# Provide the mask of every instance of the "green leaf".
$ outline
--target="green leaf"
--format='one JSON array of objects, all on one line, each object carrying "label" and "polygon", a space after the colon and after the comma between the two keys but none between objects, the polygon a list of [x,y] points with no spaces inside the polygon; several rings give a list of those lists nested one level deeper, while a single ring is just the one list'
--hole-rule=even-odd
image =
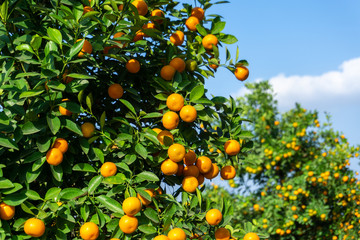
[{"label": "green leaf", "polygon": [[141,172],[141,173],[137,175],[137,178],[141,180],[142,181],[155,181],[153,182],[159,181],[158,175],[157,177],[154,173],[146,171],[145,172]]},{"label": "green leaf", "polygon": [[3,177],[0,177],[0,189],[6,189],[14,187],[14,185],[10,180]]},{"label": "green leaf", "polygon": [[83,136],[81,129],[76,123],[69,119],[65,119],[65,123],[64,126],[71,131],[72,131],[77,134],[80,134],[78,135]]},{"label": "green leaf", "polygon": [[240,138],[249,138],[247,139],[251,138],[254,138],[254,136],[251,131],[243,131],[237,136]]},{"label": "green leaf", "polygon": [[14,187],[10,189],[4,190],[1,191],[1,193],[6,195],[11,194],[18,191],[19,190],[23,188],[23,187],[22,185],[18,183],[14,183]]},{"label": "green leaf", "polygon": [[28,121],[22,126],[22,130],[24,135],[28,135],[37,133],[45,129],[45,125],[41,122],[37,121],[36,122],[32,122]]},{"label": "green leaf", "polygon": [[103,151],[97,148],[92,148],[92,149],[97,157],[98,157],[101,162],[104,163],[104,155]]},{"label": "green leaf", "polygon": [[146,234],[153,234],[157,232],[157,230],[154,226],[144,225],[140,225],[138,228],[140,231]]},{"label": "green leaf", "polygon": [[36,192],[32,190],[27,190],[26,193],[25,193],[28,198],[32,200],[39,200],[41,199],[40,195]]},{"label": "green leaf", "polygon": [[104,184],[124,184],[124,183],[126,179],[125,175],[121,173],[118,173],[117,175],[104,178],[103,181]]},{"label": "green leaf", "polygon": [[90,110],[91,112],[92,110],[93,101],[93,97],[92,93],[91,93],[87,95],[86,98],[86,103],[88,107]]},{"label": "green leaf", "polygon": [[47,33],[50,39],[56,43],[61,47],[62,43],[62,36],[60,31],[56,29],[52,28],[48,28],[47,31]]},{"label": "green leaf", "polygon": [[43,90],[31,90],[29,91],[25,91],[21,93],[19,97],[20,99],[23,98],[27,98],[36,96],[41,94],[45,91]]},{"label": "green leaf", "polygon": [[91,179],[88,186],[88,192],[89,194],[93,194],[98,186],[101,184],[103,178],[100,174],[99,176],[96,176]]},{"label": "green leaf", "polygon": [[106,114],[106,112],[104,111],[101,116],[100,119],[100,128],[103,129],[105,124]]},{"label": "green leaf", "polygon": [[35,54],[32,48],[29,44],[20,44],[22,45],[18,45],[16,48],[16,50],[23,51],[27,51],[33,54]]},{"label": "green leaf", "polygon": [[14,143],[11,139],[4,136],[3,137],[1,133],[0,138],[0,146],[1,146],[12,149],[19,150],[18,146],[17,145],[15,141]]},{"label": "green leaf", "polygon": [[190,93],[190,102],[195,101],[201,98],[204,94],[204,87],[203,85],[199,85],[195,87],[194,87]]},{"label": "green leaf", "polygon": [[69,59],[71,59],[76,55],[79,53],[83,46],[85,39],[82,39],[82,41],[76,42],[71,48],[69,54]]},{"label": "green leaf", "polygon": [[26,192],[25,190],[18,193],[11,194],[6,196],[2,199],[6,204],[13,206],[17,206],[21,204],[22,203],[27,200]]},{"label": "green leaf", "polygon": [[113,199],[104,195],[99,195],[101,196],[96,197],[97,200],[108,209],[113,212],[116,213],[123,213],[123,211],[120,203]]},{"label": "green leaf", "polygon": [[225,28],[225,24],[227,23],[223,22],[216,22],[214,25],[212,31],[211,29],[211,34],[215,34],[214,35],[219,33]]},{"label": "green leaf", "polygon": [[77,79],[96,79],[96,77],[88,75],[81,74],[75,73],[71,73],[67,75],[67,77],[71,77]]},{"label": "green leaf", "polygon": [[131,103],[124,99],[120,99],[120,101],[133,113],[136,117],[136,112],[134,107],[133,107]]},{"label": "green leaf", "polygon": [[163,116],[163,114],[158,112],[151,112],[153,113],[148,113],[144,116],[141,118],[158,118]]},{"label": "green leaf", "polygon": [[66,188],[62,190],[60,194],[60,199],[66,201],[68,201],[76,198],[84,194],[85,193],[81,190],[77,188]]},{"label": "green leaf", "polygon": [[96,173],[96,171],[90,164],[86,163],[79,163],[75,165],[72,169],[73,171],[77,171],[88,172]]},{"label": "green leaf", "polygon": [[143,159],[147,159],[146,158],[148,154],[146,149],[142,144],[138,143],[135,146],[135,150]]},{"label": "green leaf", "polygon": [[53,176],[57,181],[61,182],[62,180],[63,173],[62,166],[60,165],[56,166],[52,166],[51,164],[50,169],[51,171]]},{"label": "green leaf", "polygon": [[30,43],[31,47],[35,50],[38,50],[40,48],[42,41],[42,37],[37,34],[35,34],[32,38],[31,42]]},{"label": "green leaf", "polygon": [[144,211],[144,215],[149,219],[155,223],[159,223],[160,222],[159,219],[157,212],[153,209],[152,208],[148,208]]},{"label": "green leaf", "polygon": [[50,129],[54,136],[55,134],[56,136],[56,133],[60,130],[61,124],[61,123],[60,119],[51,113],[50,113],[48,114],[47,115],[47,122]]},{"label": "green leaf", "polygon": [[46,192],[45,196],[45,200],[56,200],[58,195],[60,194],[61,190],[61,188],[53,187],[51,188]]},{"label": "green leaf", "polygon": [[228,34],[230,35],[223,35],[220,37],[219,38],[220,41],[226,44],[233,44],[237,42],[238,41],[236,37],[232,35]]}]

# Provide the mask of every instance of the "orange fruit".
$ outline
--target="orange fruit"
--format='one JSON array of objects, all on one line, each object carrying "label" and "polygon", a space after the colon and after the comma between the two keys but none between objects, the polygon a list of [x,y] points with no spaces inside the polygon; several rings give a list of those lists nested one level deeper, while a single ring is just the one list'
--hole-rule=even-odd
[{"label": "orange fruit", "polygon": [[197,117],[197,113],[196,109],[193,106],[189,105],[185,105],[180,111],[180,117],[183,121],[188,122],[194,122]]},{"label": "orange fruit", "polygon": [[24,225],[24,232],[28,235],[32,236],[33,237],[41,237],[45,232],[45,225],[43,221],[39,219],[33,218],[27,219]]},{"label": "orange fruit", "polygon": [[194,7],[193,9],[192,7],[191,16],[197,17],[200,21],[204,19],[204,10],[202,8],[198,7]]},{"label": "orange fruit", "polygon": [[161,129],[157,128],[153,128],[152,130],[158,134],[162,131]]},{"label": "orange fruit", "polygon": [[181,109],[184,105],[184,99],[181,94],[173,93],[167,97],[166,104],[169,109],[173,111],[180,111]]},{"label": "orange fruit", "polygon": [[196,167],[198,166],[192,165],[188,166],[185,166],[183,171],[183,175],[186,176],[191,176],[198,177],[199,175],[199,169]]},{"label": "orange fruit", "polygon": [[136,34],[133,39],[134,42],[138,41],[143,39],[145,35],[144,32],[143,32],[140,30],[139,29],[136,33]]},{"label": "orange fruit", "polygon": [[194,151],[193,150],[189,150],[185,155],[184,160],[183,160],[186,165],[188,166],[193,165],[196,161],[197,157]]},{"label": "orange fruit", "polygon": [[206,220],[209,224],[214,226],[219,224],[221,222],[222,218],[222,213],[217,209],[213,209],[209,210],[206,214]]},{"label": "orange fruit", "polygon": [[175,143],[176,144],[171,145],[168,149],[168,155],[171,161],[178,162],[182,161],[185,155],[185,147],[183,145]]},{"label": "orange fruit", "polygon": [[230,231],[228,229],[224,228],[218,228],[215,232],[215,239],[218,240],[229,240],[231,235],[230,236]]},{"label": "orange fruit", "polygon": [[71,82],[72,80],[73,82],[73,78],[71,77],[66,76],[69,74],[69,71],[70,70],[66,69],[63,74],[62,77],[64,83],[67,84]]},{"label": "orange fruit", "polygon": [[212,166],[212,162],[211,159],[205,156],[203,156],[199,157],[196,161],[196,165],[201,173],[205,174],[206,173],[210,171]]},{"label": "orange fruit", "polygon": [[118,10],[122,11],[124,6],[123,4],[120,4],[118,8]]},{"label": "orange fruit", "polygon": [[178,169],[176,173],[176,176],[182,176],[183,174],[184,169],[184,165],[180,163],[178,163]]},{"label": "orange fruit", "polygon": [[87,13],[87,12],[94,11],[93,8],[92,8],[89,6],[84,6],[83,9],[83,15]]},{"label": "orange fruit", "polygon": [[162,171],[164,175],[173,175],[177,173],[178,169],[178,164],[169,159],[166,159],[166,160],[162,162],[161,167],[161,171]]},{"label": "orange fruit", "polygon": [[238,141],[234,140],[228,140],[224,145],[225,152],[229,155],[232,156],[237,155],[240,151],[240,145]]},{"label": "orange fruit", "polygon": [[216,36],[212,34],[209,34],[205,36],[202,41],[202,45],[203,45],[205,49],[210,50],[214,49],[213,48],[213,45],[217,46],[218,42],[218,40]]},{"label": "orange fruit", "polygon": [[196,31],[197,30],[196,28],[196,24],[197,26],[200,22],[198,18],[193,16],[191,16],[186,20],[185,24],[188,29],[188,30],[192,31]]},{"label": "orange fruit", "polygon": [[[142,204],[142,205],[146,206],[150,204],[152,200],[149,200],[145,198],[138,193],[137,196],[138,200],[139,198],[140,200]],[[150,189],[146,189],[145,192],[146,192],[150,195],[151,199],[154,197],[154,190]]]},{"label": "orange fruit", "polygon": [[185,70],[186,66],[186,64],[184,60],[178,57],[177,57],[173,59],[172,59],[169,64],[171,66],[175,68],[176,70],[177,71],[181,73]]},{"label": "orange fruit", "polygon": [[130,59],[126,64],[126,69],[131,73],[135,73],[139,72],[140,68],[140,64],[139,61],[138,61],[135,59]]},{"label": "orange fruit", "polygon": [[167,236],[163,235],[159,235],[157,236],[152,240],[170,240]]},{"label": "orange fruit", "polygon": [[102,176],[105,177],[114,176],[116,174],[117,170],[117,166],[112,162],[104,162],[106,163],[102,164],[100,171]]},{"label": "orange fruit", "polygon": [[148,11],[148,7],[145,1],[141,0],[136,0],[131,3],[136,7],[139,14],[139,15],[144,16],[146,15]]},{"label": "orange fruit", "polygon": [[134,216],[135,215],[139,212],[140,212],[141,208],[141,203],[139,199],[140,198],[134,197],[129,197],[125,199],[122,205],[122,208],[126,215],[130,216]]},{"label": "orange fruit", "polygon": [[120,219],[119,224],[119,226],[123,233],[124,232],[126,234],[130,234],[137,230],[138,224],[138,220],[137,218],[132,216],[125,215]]},{"label": "orange fruit", "polygon": [[[59,111],[61,115],[67,116],[71,116],[72,114],[72,112],[61,106],[59,106]],[[67,101],[69,101],[69,99],[62,99],[62,102]]]},{"label": "orange fruit", "polygon": [[244,237],[244,240],[259,240],[260,239],[258,235],[254,233],[250,232],[251,233],[247,233]]},{"label": "orange fruit", "polygon": [[177,31],[170,36],[170,40],[175,46],[179,46],[183,44],[184,40],[184,33],[181,31]]},{"label": "orange fruit", "polygon": [[[114,34],[113,37],[114,38],[119,38],[123,36],[124,35],[126,34],[122,32],[118,32]],[[121,41],[116,40],[114,41],[120,44],[123,44],[123,47],[127,46],[126,45],[126,43],[122,43]],[[117,45],[116,47],[118,47]]]},{"label": "orange fruit", "polygon": [[167,235],[170,240],[186,240],[186,235],[184,231],[182,229],[178,228],[173,228],[175,229],[170,230]]},{"label": "orange fruit", "polygon": [[196,177],[192,176],[188,176],[184,177],[184,178],[182,182],[182,187],[184,191],[192,193],[195,192],[197,187],[198,187],[199,183]]},{"label": "orange fruit", "polygon": [[5,220],[9,220],[13,218],[15,214],[15,207],[13,206],[7,205],[7,204],[3,202],[1,203],[0,204],[0,219]]},{"label": "orange fruit", "polygon": [[197,178],[199,186],[200,185],[204,183],[205,178],[203,174],[199,173],[198,177]]},{"label": "orange fruit", "polygon": [[172,143],[174,139],[173,135],[167,130],[162,130],[157,136],[157,138],[162,145],[164,145],[164,143],[168,143],[167,145],[173,144]]},{"label": "orange fruit", "polygon": [[204,177],[208,179],[212,179],[216,177],[219,173],[219,168],[216,163],[212,163],[212,167],[211,167],[210,171],[205,174],[204,173]]},{"label": "orange fruit", "polygon": [[124,92],[124,91],[121,85],[116,83],[115,83],[111,85],[110,85],[108,89],[108,94],[110,98],[114,99],[118,99],[122,97]]},{"label": "orange fruit", "polygon": [[63,154],[60,149],[57,148],[53,148],[49,150],[46,155],[46,160],[48,163],[49,164],[55,166],[59,165],[63,160]]},{"label": "orange fruit", "polygon": [[226,180],[233,179],[236,175],[236,171],[234,167],[230,165],[228,166],[226,166],[222,167],[221,172],[221,174],[220,172],[222,178]]},{"label": "orange fruit", "polygon": [[146,29],[155,29],[155,24],[153,23],[148,23],[142,26],[144,27],[141,28]]},{"label": "orange fruit", "polygon": [[54,143],[52,147],[54,148],[58,148],[63,154],[68,150],[68,144],[66,140],[62,138],[57,138]]},{"label": "orange fruit", "polygon": [[83,224],[80,229],[80,235],[82,239],[87,240],[95,240],[98,238],[99,234],[99,229],[97,225],[95,223],[91,222],[87,222]]},{"label": "orange fruit", "polygon": [[89,138],[90,137],[94,134],[95,128],[94,124],[93,124],[89,122],[86,122],[81,125],[81,129],[82,133],[85,138]]},{"label": "orange fruit", "polygon": [[243,81],[247,79],[249,75],[249,70],[244,66],[239,66],[241,67],[237,67],[234,73],[236,78],[241,81]]},{"label": "orange fruit", "polygon": [[176,128],[178,126],[179,122],[179,117],[177,113],[170,111],[168,112],[167,112],[163,115],[162,120],[163,126],[167,129],[171,130]]},{"label": "orange fruit", "polygon": [[[78,58],[79,56],[80,58],[84,56],[85,54],[86,53],[91,54],[92,52],[92,47],[91,43],[87,40],[85,40],[81,50],[78,54]],[[79,39],[75,42],[82,41],[82,39],[81,39]]]},{"label": "orange fruit", "polygon": [[[164,18],[164,13],[163,11],[159,9],[156,9],[152,11],[151,14],[152,17],[156,17],[155,16],[159,18]],[[156,23],[161,24],[163,23],[163,19],[158,19],[154,20]]]},{"label": "orange fruit", "polygon": [[347,182],[349,179],[349,177],[347,176],[343,176],[342,180],[343,182]]},{"label": "orange fruit", "polygon": [[172,80],[176,72],[176,70],[173,66],[169,65],[165,65],[167,66],[163,66],[160,72],[160,76],[165,80],[170,81]]}]

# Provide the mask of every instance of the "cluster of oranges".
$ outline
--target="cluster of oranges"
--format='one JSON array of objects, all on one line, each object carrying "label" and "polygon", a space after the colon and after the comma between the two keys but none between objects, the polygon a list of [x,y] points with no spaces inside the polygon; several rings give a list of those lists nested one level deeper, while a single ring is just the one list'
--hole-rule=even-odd
[{"label": "cluster of oranges", "polygon": [[48,163],[49,164],[55,166],[59,165],[63,160],[63,154],[65,154],[68,149],[68,143],[65,139],[61,138],[57,138],[54,142],[52,148],[47,152],[46,156],[46,160]]}]

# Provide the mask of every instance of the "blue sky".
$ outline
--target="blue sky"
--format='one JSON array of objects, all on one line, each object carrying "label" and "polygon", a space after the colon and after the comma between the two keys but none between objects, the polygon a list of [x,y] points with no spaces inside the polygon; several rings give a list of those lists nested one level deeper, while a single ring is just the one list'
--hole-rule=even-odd
[{"label": "blue sky", "polygon": [[[360,1],[356,0],[333,1],[335,0],[321,1],[305,0],[301,1],[277,0],[278,1],[258,0],[254,1],[234,0],[230,3],[217,5],[208,10],[207,14],[216,13],[222,16],[227,23],[224,32],[235,35],[239,40],[237,44],[228,46],[235,57],[236,46],[240,46],[240,57],[249,61],[250,76],[247,81],[255,81],[261,79],[269,79],[273,85],[279,101],[280,110],[284,111],[293,107],[295,102],[300,102],[306,109],[317,109],[320,113],[327,112],[332,115],[333,128],[344,133],[351,144],[360,144],[360,129],[359,125],[360,111]],[[243,83],[238,81],[229,71],[223,68],[218,71],[215,78],[207,80],[206,85],[210,94],[226,96],[238,96],[244,94]],[[352,164],[353,169],[360,170],[356,160],[356,165]],[[324,120],[323,116],[320,120]]]}]

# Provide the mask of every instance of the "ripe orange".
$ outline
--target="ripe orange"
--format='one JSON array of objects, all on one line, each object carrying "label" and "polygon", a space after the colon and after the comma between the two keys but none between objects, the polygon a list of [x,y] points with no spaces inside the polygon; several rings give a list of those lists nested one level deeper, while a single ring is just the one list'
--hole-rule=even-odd
[{"label": "ripe orange", "polygon": [[204,16],[204,10],[202,8],[198,7],[194,7],[193,9],[192,7],[191,16],[197,17],[200,21],[203,20]]},{"label": "ripe orange", "polygon": [[347,182],[349,179],[349,177],[347,176],[343,176],[342,180],[343,182]]},{"label": "ripe orange", "polygon": [[138,41],[143,39],[145,35],[144,32],[143,32],[140,30],[139,29],[136,33],[136,34],[133,39],[134,42]]},{"label": "ripe orange", "polygon": [[173,111],[180,111],[181,109],[184,105],[184,99],[181,94],[173,93],[167,97],[166,104],[169,109]]},{"label": "ripe orange", "polygon": [[13,218],[15,214],[15,207],[13,206],[7,205],[7,204],[3,202],[1,203],[0,204],[0,219],[5,220],[9,220]]},{"label": "ripe orange", "polygon": [[83,11],[83,15],[87,13],[87,12],[94,11],[93,8],[92,8],[89,6],[84,6]]},{"label": "ripe orange", "polygon": [[48,163],[49,164],[55,166],[59,165],[63,160],[63,154],[60,149],[57,148],[53,148],[49,150],[46,155],[46,160]]},{"label": "ripe orange", "polygon": [[228,140],[224,145],[225,152],[229,155],[232,156],[237,155],[240,151],[240,145],[238,141],[234,140]]},{"label": "ripe orange", "polygon": [[140,68],[140,64],[139,61],[138,61],[135,59],[130,59],[126,64],[126,69],[131,73],[135,73],[139,72]]},{"label": "ripe orange", "polygon": [[180,111],[180,116],[183,121],[188,122],[194,122],[197,117],[197,113],[196,109],[193,106],[189,105],[185,105]]},{"label": "ripe orange", "polygon": [[163,126],[167,129],[171,130],[176,128],[178,126],[179,122],[179,117],[177,113],[171,111],[164,113],[162,120]]},{"label": "ripe orange", "polygon": [[116,83],[115,83],[111,85],[110,85],[108,89],[108,94],[110,98],[114,99],[118,99],[122,97],[124,92],[124,91],[121,85]]},{"label": "ripe orange", "polygon": [[137,218],[132,216],[125,215],[120,219],[119,224],[119,226],[122,231],[126,234],[130,234],[137,230],[138,224],[138,220]]},{"label": "ripe orange", "polygon": [[198,177],[197,178],[199,186],[200,185],[204,183],[205,178],[203,174],[199,173]]},{"label": "ripe orange", "polygon": [[[82,48],[80,52],[78,53],[78,57],[80,57],[80,58],[84,56],[85,54],[86,53],[91,54],[92,52],[92,47],[91,43],[87,40],[85,40]],[[81,39],[79,39],[75,42],[82,41],[82,39]]]},{"label": "ripe orange", "polygon": [[183,44],[184,40],[184,33],[181,31],[177,31],[171,35],[170,40],[175,46],[179,46]]},{"label": "ripe orange", "polygon": [[168,155],[171,161],[178,162],[182,161],[185,155],[185,147],[183,145],[175,143],[176,144],[171,145],[168,149]]},{"label": "ripe orange", "polygon": [[199,169],[196,167],[198,166],[192,165],[188,166],[185,166],[183,171],[183,175],[186,176],[191,176],[198,177],[200,172],[199,173]]},{"label": "ripe orange", "polygon": [[39,219],[33,218],[27,219],[24,225],[24,232],[28,235],[32,236],[33,237],[41,237],[45,232],[45,225],[43,221]]},{"label": "ripe orange", "polygon": [[117,170],[117,166],[112,162],[104,162],[106,163],[102,164],[100,171],[102,176],[105,177],[114,176],[116,174]]},{"label": "ripe orange", "polygon": [[186,66],[186,64],[184,60],[178,57],[177,57],[173,59],[172,59],[169,64],[170,66],[174,67],[177,71],[181,73],[185,70]]},{"label": "ripe orange", "polygon": [[152,240],[170,240],[167,236],[163,235],[159,235],[157,236]]},{"label": "ripe orange", "polygon": [[184,165],[180,163],[178,163],[178,169],[175,175],[178,176],[182,176],[183,174],[184,169]]},{"label": "ripe orange", "polygon": [[173,142],[174,138],[172,134],[167,130],[162,130],[157,136],[157,138],[162,145],[166,144],[167,145],[171,145]]},{"label": "ripe orange", "polygon": [[[67,116],[71,116],[72,114],[72,112],[61,106],[59,106],[59,111],[61,115]],[[62,103],[63,102],[69,101],[69,99],[62,99]]]},{"label": "ripe orange", "polygon": [[215,239],[218,240],[229,240],[230,238],[230,231],[228,229],[224,228],[218,228],[215,232]]},{"label": "ripe orange", "polygon": [[162,171],[164,175],[173,175],[177,173],[178,169],[178,164],[169,159],[168,159],[164,161],[163,162],[161,165],[161,171]]},{"label": "ripe orange", "polygon": [[82,239],[87,240],[95,240],[98,238],[99,234],[99,229],[97,225],[95,223],[91,222],[87,222],[83,224],[80,229],[80,235]]},{"label": "ripe orange", "polygon": [[211,159],[205,156],[203,156],[199,157],[196,161],[196,165],[201,173],[205,174],[206,173],[210,171],[212,166],[212,162]]},{"label": "ripe orange", "polygon": [[216,163],[212,163],[212,167],[211,167],[210,171],[205,174],[204,173],[204,177],[208,179],[212,179],[216,177],[219,173],[219,168]]},{"label": "ripe orange", "polygon": [[249,75],[249,70],[244,66],[239,66],[241,67],[237,67],[234,73],[236,78],[241,81],[243,81],[247,79]]},{"label": "ripe orange", "polygon": [[[216,64],[209,64],[209,67],[215,70],[220,66]],[[219,65],[220,63],[220,61],[218,60]]]},{"label": "ripe orange", "polygon": [[222,218],[222,213],[217,209],[213,209],[209,210],[206,214],[206,220],[209,224],[214,226],[219,224],[221,222]]},{"label": "ripe orange", "polygon": [[212,34],[209,34],[205,36],[202,41],[202,45],[203,45],[205,49],[210,50],[214,49],[213,48],[213,45],[217,46],[216,45],[218,44],[218,40],[216,36]]},{"label": "ripe orange", "polygon": [[222,167],[221,172],[221,177],[226,180],[233,179],[236,175],[236,171],[234,167],[230,165],[228,166],[226,166]]},{"label": "ripe orange", "polygon": [[62,77],[64,83],[67,84],[71,82],[72,80],[73,82],[73,78],[71,77],[66,76],[69,74],[69,71],[70,70],[66,69],[63,74]]},{"label": "ripe orange", "polygon": [[89,122],[86,122],[81,125],[81,129],[82,133],[85,138],[89,138],[94,134],[95,128],[94,124],[93,124]]},{"label": "ripe orange", "polygon": [[[156,17],[155,16],[159,18],[164,18],[164,13],[163,11],[159,9],[156,9],[152,11],[151,14],[152,17]],[[156,23],[161,24],[163,23],[163,19],[158,19],[154,20]]]},{"label": "ripe orange", "polygon": [[191,31],[195,31],[197,30],[196,28],[196,24],[197,26],[200,22],[198,18],[194,16],[190,16],[186,21],[185,24],[187,28]]},{"label": "ripe orange", "polygon": [[136,0],[131,3],[137,8],[139,15],[144,16],[146,15],[148,11],[148,7],[145,1],[141,0]]},{"label": "ripe orange", "polygon": [[160,76],[165,80],[170,81],[172,80],[176,72],[176,70],[173,66],[169,65],[165,65],[167,66],[163,66],[160,72]]},{"label": "ripe orange", "polygon": [[170,230],[167,235],[170,240],[186,240],[186,235],[184,231],[182,229],[178,228],[173,228],[175,229]]},{"label": "ripe orange", "polygon": [[260,239],[258,235],[254,233],[250,232],[251,233],[247,233],[244,237],[244,240],[259,240]]},{"label": "ripe orange", "polygon": [[68,143],[65,139],[61,138],[57,138],[54,143],[52,147],[54,148],[58,148],[63,154],[68,150]]},{"label": "ripe orange", "polygon": [[152,201],[153,196],[154,198],[154,190],[152,189],[146,189],[145,192],[146,192],[150,195],[151,199],[152,200],[149,200],[145,198],[138,193],[137,196],[138,200],[139,198],[140,200],[142,204],[142,205],[146,206],[150,204]]},{"label": "ripe orange", "polygon": [[193,150],[189,150],[185,155],[184,159],[184,163],[188,166],[193,165],[196,161],[197,157],[194,151]]},{"label": "ripe orange", "polygon": [[133,216],[140,212],[141,208],[141,203],[139,199],[140,198],[134,197],[129,197],[125,199],[122,205],[122,208],[126,215]]},{"label": "ripe orange", "polygon": [[199,183],[196,177],[192,176],[187,176],[183,179],[182,183],[182,187],[184,191],[192,193],[193,192],[195,192],[197,187],[198,187]]}]

